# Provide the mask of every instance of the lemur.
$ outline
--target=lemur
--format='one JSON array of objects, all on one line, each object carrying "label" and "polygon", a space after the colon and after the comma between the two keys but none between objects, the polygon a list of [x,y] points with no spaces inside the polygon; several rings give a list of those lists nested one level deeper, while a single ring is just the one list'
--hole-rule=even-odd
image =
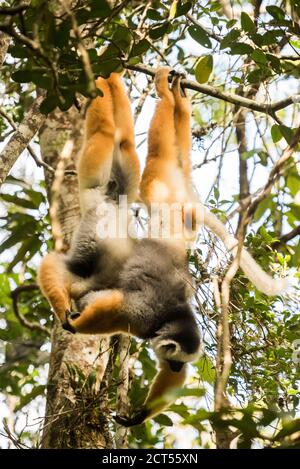
[{"label": "lemur", "polygon": [[[97,84],[105,96],[93,100],[87,111],[84,143],[79,160],[78,171],[82,218],[78,230],[73,239],[70,251],[67,255],[51,253],[43,260],[38,273],[38,281],[42,291],[49,301],[65,329],[74,332],[109,335],[122,332],[150,341],[159,360],[160,368],[142,408],[129,418],[122,416],[115,417],[119,422],[127,426],[140,423],[158,413],[170,403],[170,391],[184,385],[187,362],[195,360],[199,355],[201,348],[200,334],[190,304],[191,293],[187,259],[185,251],[174,244],[166,244],[158,240],[104,239],[97,237],[97,224],[100,216],[96,209],[99,204],[117,203],[116,196],[125,193],[130,201],[135,200],[139,178],[139,166],[134,147],[133,127],[129,101],[118,74],[112,74],[108,80],[98,79]],[[71,297],[75,300],[79,312],[71,313]],[[153,145],[159,144],[160,136],[157,132],[151,139]]]},{"label": "lemur", "polygon": [[[172,232],[172,239],[114,240],[97,239],[96,225],[99,218],[96,209],[98,203],[116,202],[116,194],[127,194],[130,201],[134,200],[138,184],[139,166],[134,147],[133,127],[128,100],[118,74],[112,74],[108,80],[98,79],[97,84],[104,93],[103,97],[94,99],[87,112],[85,140],[78,167],[82,220],[69,254],[65,256],[51,253],[45,258],[40,268],[38,278],[42,290],[66,329],[74,332],[108,334],[123,332],[145,339],[150,339],[160,363],[160,368],[143,407],[131,417],[118,416],[116,420],[127,426],[138,424],[160,412],[170,401],[170,390],[184,385],[186,370],[186,363],[198,357],[201,349],[200,335],[190,304],[191,284],[185,250],[185,230]],[[170,89],[168,81],[170,69],[162,68],[156,72],[155,83],[159,99],[149,130],[148,155],[140,187],[141,198],[149,206],[155,202],[179,203],[184,212],[187,203],[191,203],[190,214],[192,219],[196,218],[196,229],[200,221],[220,236],[226,247],[234,252],[236,248],[236,240],[228,234],[224,226],[214,214],[204,211],[204,219],[194,216],[193,204],[199,203],[191,183],[189,154],[191,143],[189,99],[180,85],[181,77],[175,76]],[[274,280],[260,268],[247,252],[242,250],[241,268],[258,288],[268,294],[276,294],[284,286],[281,279]],[[80,313],[70,313],[71,296],[75,300]],[[196,232],[194,221],[189,228],[192,233]]]}]

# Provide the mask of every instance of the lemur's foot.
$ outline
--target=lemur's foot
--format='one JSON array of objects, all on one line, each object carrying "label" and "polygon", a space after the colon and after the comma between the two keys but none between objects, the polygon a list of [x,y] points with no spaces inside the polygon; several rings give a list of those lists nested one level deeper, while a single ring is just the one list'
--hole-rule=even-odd
[{"label": "lemur's foot", "polygon": [[70,319],[73,320],[79,317],[80,315],[80,313],[76,312],[72,312],[68,310],[66,310],[65,315],[65,320],[62,324],[63,329],[72,333],[75,334],[76,332],[75,328],[71,325],[69,321]]},{"label": "lemur's foot", "polygon": [[184,79],[186,78],[186,74],[185,71],[181,70],[177,71],[179,70],[172,69],[169,73],[169,75],[173,78],[178,77],[176,78]]},{"label": "lemur's foot", "polygon": [[186,98],[187,96],[186,90],[182,85],[182,79],[186,79],[186,74],[183,72],[178,72],[174,71],[174,73],[171,73],[172,79],[172,84],[171,86],[175,99]]},{"label": "lemur's foot", "polygon": [[125,427],[129,427],[141,424],[144,422],[148,415],[148,410],[144,408],[134,413],[131,417],[127,416],[125,416],[115,415],[114,418],[117,423]]},{"label": "lemur's foot", "polygon": [[171,70],[172,71],[171,67],[159,67],[156,72],[155,77],[155,85],[158,96],[162,98],[162,97],[166,97],[168,98],[172,101],[174,101],[174,99],[169,86],[169,81],[168,81]]}]

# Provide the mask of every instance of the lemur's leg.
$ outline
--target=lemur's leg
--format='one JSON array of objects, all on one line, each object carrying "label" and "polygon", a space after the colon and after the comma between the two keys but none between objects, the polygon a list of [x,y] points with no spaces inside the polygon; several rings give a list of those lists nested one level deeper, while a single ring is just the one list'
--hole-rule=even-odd
[{"label": "lemur's leg", "polygon": [[175,101],[175,115],[174,115],[176,135],[176,144],[178,151],[180,161],[181,161],[185,177],[189,182],[191,175],[191,165],[190,161],[191,143],[191,104],[185,89],[181,88],[181,75],[177,74],[174,77],[172,84],[172,90]]},{"label": "lemur's leg", "polygon": [[110,87],[113,103],[113,109],[116,132],[116,140],[119,140],[120,149],[120,153],[122,168],[126,173],[129,179],[129,186],[127,189],[127,194],[130,202],[136,200],[138,193],[138,189],[140,177],[140,164],[135,147],[134,126],[130,102],[122,80],[120,74],[116,73],[112,73],[107,81]]},{"label": "lemur's leg", "polygon": [[185,363],[179,372],[173,372],[167,362],[161,362],[160,365],[161,369],[156,376],[142,409],[136,412],[130,417],[120,416],[116,416],[116,421],[122,425],[127,426],[127,427],[140,424],[145,421],[145,420],[154,416],[170,405],[176,398],[176,396],[172,398],[172,392],[183,387],[186,377],[186,372],[187,366]]},{"label": "lemur's leg", "polygon": [[175,101],[175,112],[174,116],[176,133],[176,143],[179,161],[183,171],[185,183],[186,195],[187,202],[182,209],[182,216],[183,222],[190,233],[195,233],[197,228],[196,217],[196,209],[192,202],[196,202],[196,197],[192,186],[191,175],[191,166],[190,155],[192,143],[191,136],[191,105],[186,90],[182,88],[181,83],[182,75],[178,74],[175,74],[172,83],[172,90]]},{"label": "lemur's leg", "polygon": [[78,174],[80,191],[91,188],[104,186],[108,183],[111,172],[113,157],[115,130],[115,126],[113,114],[113,103],[110,88],[106,80],[99,78],[95,81],[97,86],[103,92],[103,96],[94,98],[90,104],[87,110],[85,122],[85,134],[83,147],[80,153],[78,164]]},{"label": "lemur's leg", "polygon": [[148,136],[148,155],[140,186],[142,199],[148,204],[152,202],[167,202],[170,198],[172,190],[172,176],[169,170],[178,166],[175,139],[174,110],[175,106],[174,96],[169,87],[168,78],[170,71],[170,67],[164,67],[157,70],[155,77],[155,84],[157,93],[160,98],[156,106],[155,112],[150,125]]},{"label": "lemur's leg", "polygon": [[124,312],[124,296],[122,291],[118,290],[105,290],[96,293],[97,297],[87,305],[76,319],[72,319],[72,314],[67,319],[67,324],[65,328],[71,332],[77,332],[91,334],[108,334],[108,335],[122,332],[135,334],[135,332],[130,329],[131,325],[128,316]]},{"label": "lemur's leg", "polygon": [[70,289],[71,287],[71,274],[67,271],[63,255],[59,253],[51,252],[43,260],[38,271],[38,283],[43,293],[50,303],[59,319],[64,323],[65,318],[71,307]]}]

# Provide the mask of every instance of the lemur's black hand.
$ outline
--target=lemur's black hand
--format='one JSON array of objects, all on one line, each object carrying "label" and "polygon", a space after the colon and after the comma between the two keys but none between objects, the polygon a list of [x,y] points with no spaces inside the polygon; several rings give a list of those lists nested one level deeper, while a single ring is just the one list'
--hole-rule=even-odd
[{"label": "lemur's black hand", "polygon": [[74,334],[76,333],[76,331],[72,325],[70,324],[69,319],[71,319],[73,320],[79,317],[80,315],[80,313],[76,312],[72,312],[68,310],[66,310],[65,315],[65,320],[62,324],[63,329],[70,332]]},{"label": "lemur's black hand", "polygon": [[115,415],[114,418],[118,424],[119,424],[125,427],[129,427],[137,425],[142,424],[147,417],[149,412],[145,409],[141,409],[141,410],[134,413],[131,417],[127,416],[125,416]]}]

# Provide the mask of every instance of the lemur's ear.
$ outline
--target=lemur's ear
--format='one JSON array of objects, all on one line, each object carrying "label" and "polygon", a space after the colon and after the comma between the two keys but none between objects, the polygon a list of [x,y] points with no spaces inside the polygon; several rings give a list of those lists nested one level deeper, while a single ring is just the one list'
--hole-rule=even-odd
[{"label": "lemur's ear", "polygon": [[180,348],[179,344],[175,341],[171,339],[154,339],[153,342],[153,346],[155,350],[156,354],[158,358],[166,359],[170,359],[178,353],[180,352]]}]

